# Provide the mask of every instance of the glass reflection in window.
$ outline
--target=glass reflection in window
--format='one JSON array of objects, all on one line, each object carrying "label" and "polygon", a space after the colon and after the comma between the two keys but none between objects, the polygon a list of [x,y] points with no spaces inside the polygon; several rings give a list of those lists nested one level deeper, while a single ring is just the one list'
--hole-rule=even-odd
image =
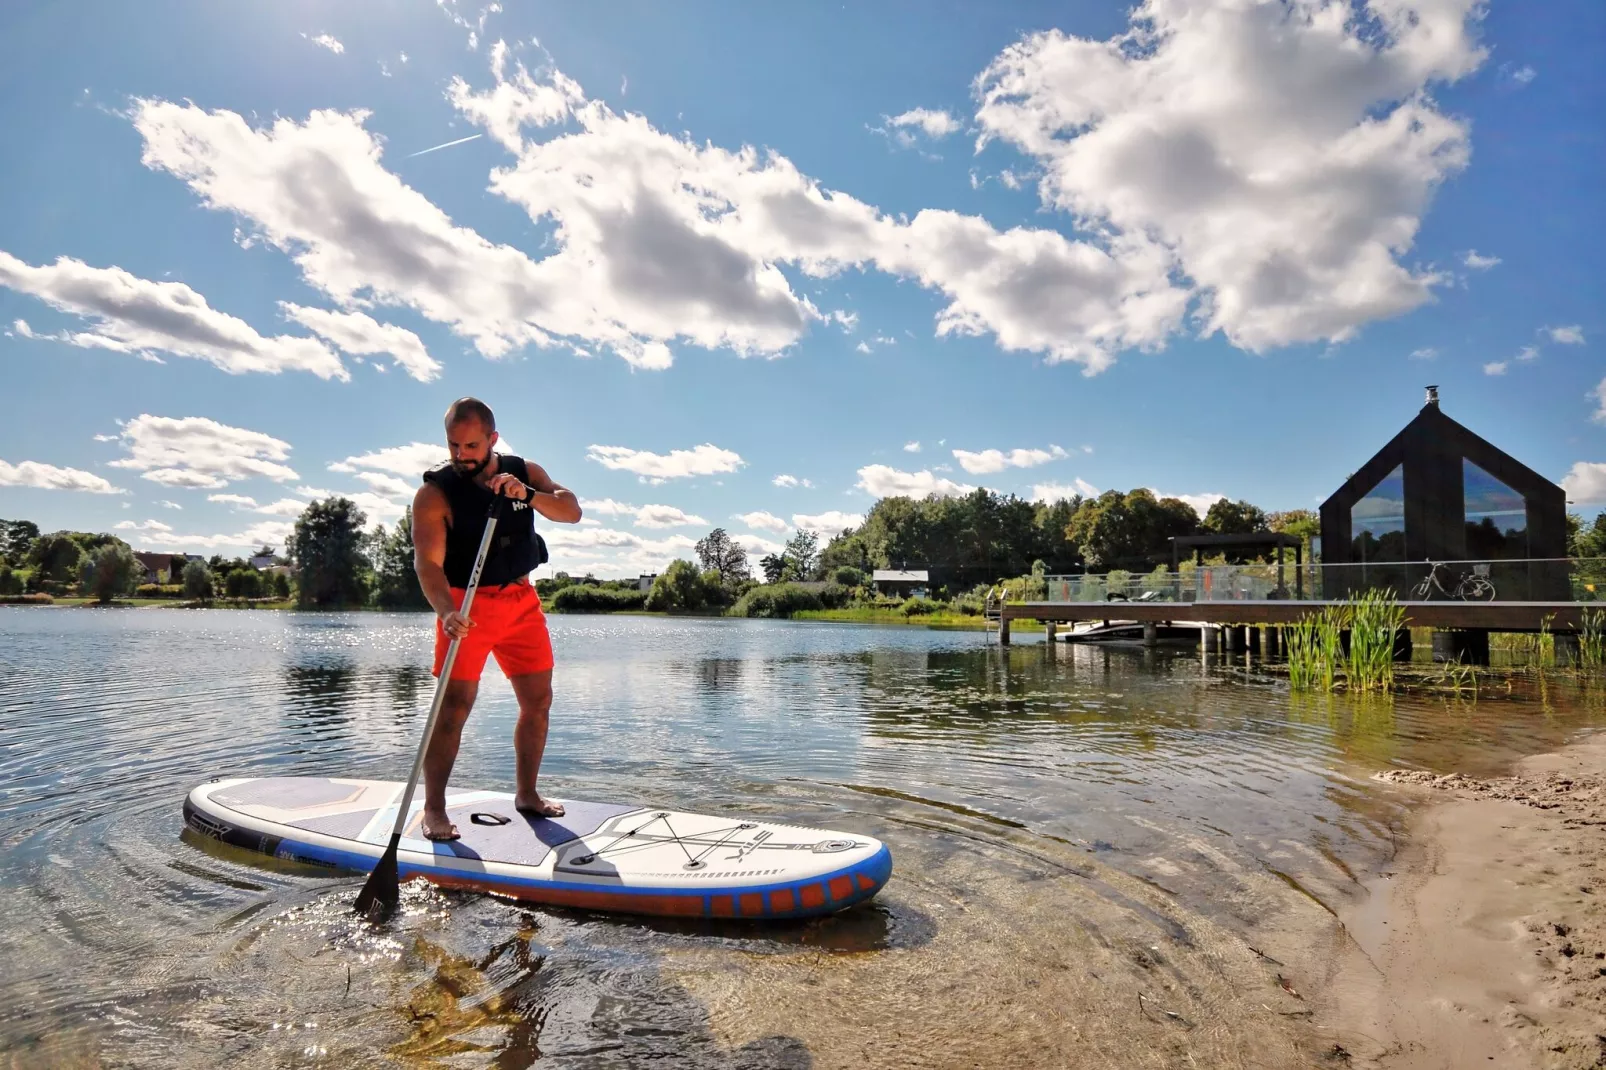
[{"label": "glass reflection in window", "polygon": [[1352,507],[1351,516],[1353,561],[1405,561],[1405,539],[1403,465],[1397,466]]},{"label": "glass reflection in window", "polygon": [[1463,459],[1463,469],[1467,558],[1474,560],[1524,559],[1528,554],[1526,502],[1521,495],[1470,461]]}]

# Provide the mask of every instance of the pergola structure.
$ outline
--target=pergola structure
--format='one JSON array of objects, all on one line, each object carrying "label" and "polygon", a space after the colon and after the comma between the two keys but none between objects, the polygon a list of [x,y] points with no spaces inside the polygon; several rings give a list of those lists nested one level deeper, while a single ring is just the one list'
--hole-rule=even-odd
[{"label": "pergola structure", "polygon": [[1172,561],[1172,573],[1179,572],[1182,551],[1192,548],[1197,566],[1205,549],[1250,548],[1275,547],[1277,552],[1278,588],[1285,589],[1283,576],[1284,550],[1291,547],[1295,553],[1297,597],[1303,598],[1303,541],[1299,537],[1283,533],[1265,532],[1253,534],[1171,537]]}]

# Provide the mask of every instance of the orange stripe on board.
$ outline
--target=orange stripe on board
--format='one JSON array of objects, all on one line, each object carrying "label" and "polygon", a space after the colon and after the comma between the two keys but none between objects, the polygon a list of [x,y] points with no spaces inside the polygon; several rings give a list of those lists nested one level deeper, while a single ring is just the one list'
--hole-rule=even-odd
[{"label": "orange stripe on board", "polygon": [[804,908],[815,908],[825,905],[825,886],[817,883],[806,885],[800,889],[800,895],[801,903]]},{"label": "orange stripe on board", "polygon": [[852,880],[848,876],[844,875],[832,879],[829,883],[829,887],[832,898],[836,900],[846,899],[852,894],[853,888]]},{"label": "orange stripe on board", "polygon": [[769,893],[771,910],[777,913],[789,912],[795,909],[795,900],[793,891],[789,889],[780,889]]},{"label": "orange stripe on board", "polygon": [[873,891],[876,887],[876,883],[865,875],[861,873],[855,875],[859,887],[861,891]]},{"label": "orange stripe on board", "polygon": [[765,913],[762,893],[745,893],[740,895],[739,900],[741,914],[745,916],[759,916]]},{"label": "orange stripe on board", "polygon": [[728,895],[710,897],[710,911],[713,916],[720,917],[733,917],[736,913],[733,897]]}]

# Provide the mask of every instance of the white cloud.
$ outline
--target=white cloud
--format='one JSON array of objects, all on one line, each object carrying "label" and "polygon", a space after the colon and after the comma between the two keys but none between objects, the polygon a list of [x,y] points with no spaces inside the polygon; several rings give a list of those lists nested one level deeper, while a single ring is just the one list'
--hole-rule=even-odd
[{"label": "white cloud", "polygon": [[702,517],[686,513],[678,508],[666,505],[645,505],[637,512],[635,522],[638,526],[650,528],[664,528],[694,525],[705,525],[709,522]]},{"label": "white cloud", "polygon": [[883,116],[893,138],[907,147],[915,142],[911,131],[918,130],[931,140],[940,140],[963,129],[963,123],[945,110],[921,108],[915,108],[889,118]]},{"label": "white cloud", "polygon": [[1501,376],[1506,373],[1508,366],[1508,362],[1504,361],[1487,362],[1483,366],[1483,371],[1486,376]]},{"label": "white cloud", "polygon": [[157,520],[151,519],[141,522],[137,522],[129,520],[121,521],[113,526],[114,530],[123,531],[137,531],[150,533],[165,534],[172,532],[172,526]]},{"label": "white cloud", "polygon": [[633,516],[640,510],[638,506],[609,499],[583,502],[583,511],[588,514],[615,515],[629,515]]},{"label": "white cloud", "polygon": [[620,446],[589,445],[586,458],[613,470],[633,471],[644,482],[656,484],[672,479],[735,472],[747,462],[734,452],[705,443],[688,450],[672,450],[667,456]]},{"label": "white cloud", "polygon": [[19,318],[13,321],[13,332],[18,336],[25,338],[34,338],[36,336],[29,324],[23,319]]},{"label": "white cloud", "polygon": [[[1146,300],[1165,301],[1157,273],[1177,272],[1193,286],[1206,334],[1221,330],[1234,345],[1255,351],[1312,340],[1346,341],[1369,321],[1401,314],[1426,302],[1443,277],[1400,266],[1437,185],[1466,166],[1470,149],[1467,123],[1443,115],[1426,92],[1431,83],[1454,82],[1475,70],[1486,57],[1472,36],[1481,9],[1476,0],[1376,0],[1362,19],[1347,4],[1234,2],[1211,5],[1149,0],[1133,8],[1131,31],[1103,42],[1053,31],[1033,33],[997,56],[976,82],[981,140],[1006,140],[1034,159],[1042,173],[1038,188],[1045,205],[1071,213],[1084,228],[1106,233],[1111,253],[1130,280],[1147,279]],[[1175,322],[1155,308],[1137,322],[1166,329]]]},{"label": "white cloud", "polygon": [[1439,354],[1439,349],[1432,347],[1423,347],[1412,351],[1410,355],[1410,359],[1421,360],[1434,360]]},{"label": "white cloud", "polygon": [[287,521],[264,521],[253,525],[240,532],[225,534],[180,534],[169,529],[148,527],[154,523],[149,521],[139,529],[148,533],[143,541],[149,549],[158,552],[169,552],[209,550],[216,552],[232,552],[241,556],[262,545],[282,546],[294,530],[294,524]]},{"label": "white cloud", "polygon": [[548,83],[537,82],[516,59],[512,78],[507,75],[508,47],[499,39],[491,49],[491,64],[495,87],[477,94],[461,77],[453,77],[446,96],[463,116],[517,155],[524,147],[521,129],[525,126],[546,126],[566,118],[585,100],[581,86],[558,71],[551,71]]},{"label": "white cloud", "polygon": [[1560,481],[1569,502],[1585,504],[1606,504],[1606,463],[1596,463],[1579,461],[1573,464],[1567,475]]},{"label": "white cloud", "polygon": [[421,483],[421,472],[419,482],[412,483],[384,472],[368,471],[356,472],[355,478],[365,483],[375,492],[387,497],[409,499],[413,497]]},{"label": "white cloud", "polygon": [[1202,519],[1207,514],[1210,507],[1217,501],[1224,499],[1225,495],[1217,493],[1183,494],[1168,494],[1151,487],[1147,488],[1155,495],[1157,499],[1174,498],[1182,501],[1194,509]]},{"label": "white cloud", "polygon": [[758,530],[769,531],[776,534],[784,534],[788,528],[786,521],[766,511],[759,510],[737,515],[736,518],[742,520],[748,527]]},{"label": "white cloud", "polygon": [[815,485],[808,478],[800,479],[792,475],[783,473],[776,476],[771,481],[774,486],[785,488],[800,487],[811,488]]},{"label": "white cloud", "polygon": [[116,487],[103,478],[90,472],[32,461],[23,461],[15,464],[0,460],[0,486],[79,491],[102,494],[122,494],[127,492]]},{"label": "white cloud", "polygon": [[287,316],[311,330],[329,343],[352,355],[388,354],[394,357],[396,365],[420,382],[429,382],[439,377],[441,365],[431,357],[421,339],[413,332],[394,325],[381,323],[361,312],[339,312],[302,306],[281,301],[280,306]]},{"label": "white cloud", "polygon": [[1078,497],[1097,497],[1101,491],[1081,478],[1075,478],[1071,484],[1051,483],[1042,483],[1033,485],[1030,496],[1031,500],[1038,502],[1051,502]]},{"label": "white cloud", "polygon": [[326,33],[310,36],[303,32],[301,36],[314,44],[324,48],[337,55],[342,54],[345,50],[344,44],[331,35]]},{"label": "white cloud", "polygon": [[252,497],[229,493],[207,495],[207,500],[211,502],[236,505],[253,509],[257,508],[257,502]]},{"label": "white cloud", "polygon": [[941,496],[956,496],[968,493],[976,489],[972,486],[960,484],[935,475],[930,471],[904,472],[885,465],[875,464],[860,468],[857,473],[860,478],[857,487],[878,498],[900,496],[922,499],[933,494]]},{"label": "white cloud", "polygon": [[1488,270],[1498,265],[1502,262],[1501,258],[1493,256],[1484,256],[1479,254],[1474,250],[1468,250],[1463,259],[1464,266],[1476,270]]},{"label": "white cloud", "polygon": [[300,516],[308,506],[309,502],[288,498],[284,498],[269,504],[258,507],[255,511],[261,514],[287,518],[295,518]]},{"label": "white cloud", "polygon": [[904,452],[917,453],[921,452],[922,447],[920,441],[909,441],[903,447]]},{"label": "white cloud", "polygon": [[1521,362],[1530,362],[1537,359],[1539,355],[1539,350],[1537,346],[1530,345],[1520,349],[1515,359]]},{"label": "white cloud", "polygon": [[1588,396],[1594,399],[1599,403],[1599,407],[1592,417],[1595,422],[1606,423],[1606,379],[1603,379]]},{"label": "white cloud", "polygon": [[820,514],[794,514],[792,518],[794,526],[799,530],[813,530],[828,539],[850,528],[856,528],[864,522],[864,515],[848,513],[841,511],[828,511]]},{"label": "white cloud", "polygon": [[236,480],[260,477],[279,482],[299,478],[296,472],[282,462],[289,458],[290,444],[259,432],[230,426],[202,417],[170,418],[143,414],[122,424],[120,439],[128,455],[109,464],[116,467],[142,471],[143,478],[166,486],[219,489]]},{"label": "white cloud", "polygon": [[60,311],[93,320],[92,329],[47,336],[72,345],[148,357],[158,353],[203,360],[229,373],[309,371],[325,379],[348,380],[349,375],[336,354],[316,338],[286,336],[264,337],[243,320],[211,308],[204,297],[183,283],[150,281],[117,267],[97,268],[68,257],[60,257],[51,265],[34,267],[0,250],[0,286],[33,295]]},{"label": "white cloud", "polygon": [[1007,452],[996,449],[974,452],[956,449],[951,452],[966,471],[972,474],[988,474],[998,472],[1010,467],[1031,467],[1067,457],[1068,453],[1058,445],[1052,445],[1048,450],[1019,448]]},{"label": "white cloud", "polygon": [[1526,65],[1514,68],[1508,62],[1500,66],[1501,73],[1505,74],[1514,82],[1521,86],[1525,86],[1533,81],[1537,77],[1537,72],[1532,66]]},{"label": "white cloud", "polygon": [[[764,556],[781,554],[785,548],[784,543],[769,539],[749,533],[735,533],[730,537],[747,552],[752,559],[760,558]],[[758,573],[756,560],[751,562],[754,572]]]},{"label": "white cloud", "polygon": [[384,496],[365,491],[359,491],[354,493],[343,493],[339,495],[350,500],[365,513],[368,523],[379,523],[392,522],[401,518],[404,513],[406,504]]},{"label": "white cloud", "polygon": [[1571,326],[1550,327],[1544,328],[1552,341],[1559,344],[1576,345],[1581,345],[1585,343],[1585,339],[1581,325],[1569,325]]},{"label": "white cloud", "polygon": [[157,504],[164,508],[167,508],[177,510],[182,510],[182,505],[172,501],[163,499],[165,500],[159,500]]}]

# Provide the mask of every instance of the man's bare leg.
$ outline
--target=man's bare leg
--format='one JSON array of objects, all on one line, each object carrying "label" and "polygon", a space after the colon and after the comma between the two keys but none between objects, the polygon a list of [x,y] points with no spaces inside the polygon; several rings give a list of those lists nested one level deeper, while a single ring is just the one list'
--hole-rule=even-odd
[{"label": "man's bare leg", "polygon": [[458,831],[447,815],[445,807],[445,792],[460,744],[461,732],[477,695],[478,682],[473,680],[450,680],[447,685],[443,704],[426,753],[423,768],[425,799],[421,825],[424,835],[431,839],[453,839]]},{"label": "man's bare leg", "polygon": [[551,680],[552,672],[515,675],[510,680],[518,700],[520,711],[514,735],[516,760],[516,785],[515,808],[522,812],[549,817],[562,816],[565,812],[562,805],[542,798],[537,789],[537,781],[548,731],[549,713],[552,700]]}]

